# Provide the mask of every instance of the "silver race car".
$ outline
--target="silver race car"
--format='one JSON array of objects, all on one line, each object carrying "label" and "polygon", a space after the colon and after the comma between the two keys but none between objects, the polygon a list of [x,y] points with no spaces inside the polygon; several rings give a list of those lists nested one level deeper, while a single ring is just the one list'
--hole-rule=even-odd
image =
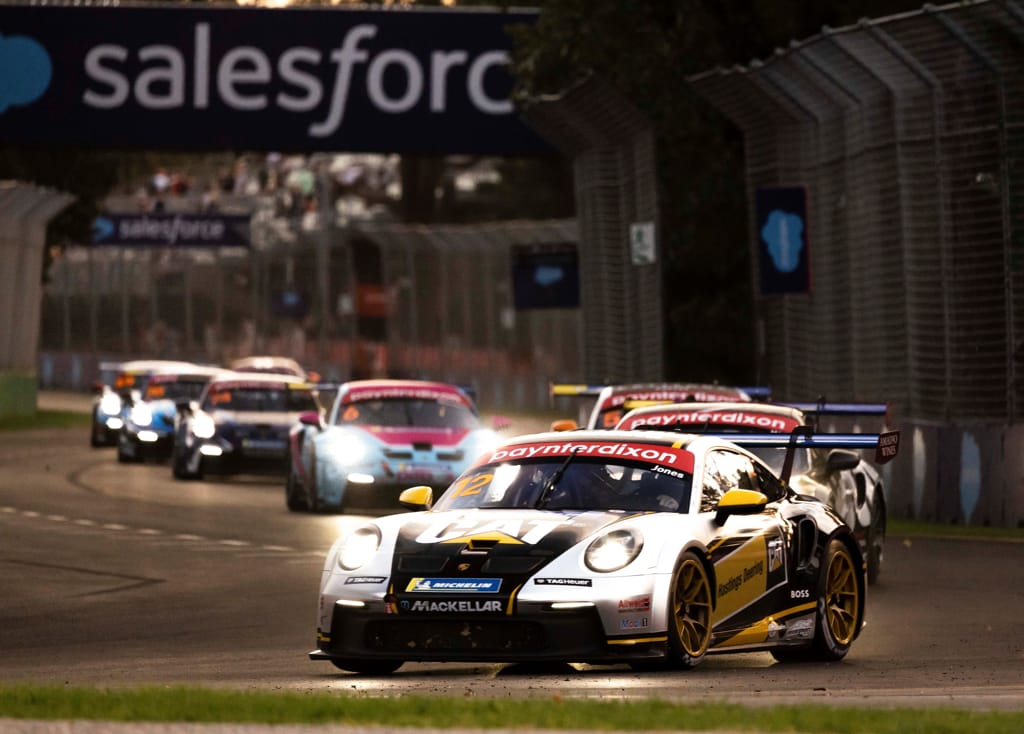
[{"label": "silver race car", "polygon": [[[430,487],[409,487],[401,499],[417,512],[386,516],[358,525],[338,538],[328,554],[321,581],[316,649],[309,655],[348,671],[386,674],[408,661],[516,662],[543,661],[694,667],[709,653],[765,649],[779,659],[838,660],[847,654],[864,621],[866,583],[863,556],[850,528],[820,500],[798,495],[758,457],[721,438],[657,432],[599,430],[521,436],[488,453],[451,484],[434,505]],[[827,446],[838,437],[780,436],[775,441]]]}]

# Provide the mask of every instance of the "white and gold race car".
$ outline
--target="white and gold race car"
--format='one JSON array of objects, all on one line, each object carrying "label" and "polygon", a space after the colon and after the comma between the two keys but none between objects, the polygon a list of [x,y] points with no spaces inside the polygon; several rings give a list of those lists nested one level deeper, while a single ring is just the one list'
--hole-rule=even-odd
[{"label": "white and gold race car", "polygon": [[[407,661],[512,662],[537,661],[694,667],[709,653],[765,649],[779,659],[837,660],[846,655],[864,623],[866,586],[864,557],[849,527],[821,501],[799,495],[753,454],[722,438],[649,431],[585,431],[532,434],[513,439],[481,457],[434,502],[430,487],[411,487],[401,494],[403,503],[418,511],[368,520],[339,537],[328,554],[321,581],[316,649],[309,655],[348,671],[379,674],[394,671]],[[815,446],[885,443],[879,436],[793,436],[774,436],[781,445]]]}]

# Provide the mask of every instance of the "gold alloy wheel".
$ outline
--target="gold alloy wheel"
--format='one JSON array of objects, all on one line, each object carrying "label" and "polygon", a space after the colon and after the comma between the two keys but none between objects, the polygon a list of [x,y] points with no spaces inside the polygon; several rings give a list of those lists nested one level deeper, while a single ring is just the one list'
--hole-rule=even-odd
[{"label": "gold alloy wheel", "polygon": [[856,634],[859,605],[859,590],[853,561],[848,550],[844,547],[837,550],[832,556],[828,568],[825,593],[826,611],[826,622],[833,638],[839,645],[847,646],[852,642]]},{"label": "gold alloy wheel", "polygon": [[676,573],[673,600],[673,616],[675,632],[683,651],[692,658],[698,658],[704,655],[709,645],[711,637],[711,593],[707,573],[703,565],[694,557],[686,555]]}]

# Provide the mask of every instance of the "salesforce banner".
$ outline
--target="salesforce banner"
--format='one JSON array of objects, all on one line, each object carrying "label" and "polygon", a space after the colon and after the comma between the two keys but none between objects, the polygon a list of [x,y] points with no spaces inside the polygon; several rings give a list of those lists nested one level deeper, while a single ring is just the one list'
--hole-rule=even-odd
[{"label": "salesforce banner", "polygon": [[199,214],[138,214],[134,215],[106,215],[98,217],[93,223],[93,245],[132,246],[164,246],[249,247],[250,217],[241,215]]},{"label": "salesforce banner", "polygon": [[258,9],[254,8],[0,6],[0,142],[19,144],[85,144],[115,148],[231,149],[403,153],[529,154],[551,150],[521,119],[510,100],[512,81],[507,68],[511,43],[505,26],[536,21],[535,11],[333,8]]}]

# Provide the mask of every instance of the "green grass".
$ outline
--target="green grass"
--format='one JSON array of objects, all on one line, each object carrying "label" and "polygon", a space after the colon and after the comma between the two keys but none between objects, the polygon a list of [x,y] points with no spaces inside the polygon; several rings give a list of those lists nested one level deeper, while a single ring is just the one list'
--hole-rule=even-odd
[{"label": "green grass", "polygon": [[[0,431],[19,431],[39,429],[68,428],[79,428],[88,429],[91,421],[91,415],[86,413],[54,411],[39,411],[33,416],[10,416],[0,417]],[[88,433],[86,429],[86,438]]]},{"label": "green grass", "polygon": [[657,700],[625,701],[568,700],[557,696],[528,699],[473,699],[412,696],[388,697],[386,707],[379,698],[334,692],[278,693],[184,687],[111,689],[78,687],[9,685],[0,687],[0,718],[64,719],[148,722],[375,725],[440,728],[510,729],[521,728],[642,731],[676,730],[721,730],[771,732],[819,732],[887,734],[965,732],[976,734],[1018,734],[1024,730],[1024,711],[973,711],[954,709],[879,709],[809,705],[749,707],[723,703],[675,704]]},{"label": "green grass", "polygon": [[887,530],[887,539],[895,539],[901,537],[951,537],[1015,539],[1024,541],[1024,529],[952,524],[914,520],[903,520],[889,519]]}]

